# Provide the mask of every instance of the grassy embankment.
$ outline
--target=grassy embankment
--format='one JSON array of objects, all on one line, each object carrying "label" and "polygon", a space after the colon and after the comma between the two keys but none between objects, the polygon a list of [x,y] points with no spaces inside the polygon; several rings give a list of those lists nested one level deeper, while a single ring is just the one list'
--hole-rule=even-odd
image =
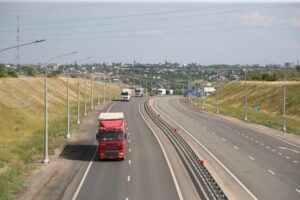
[{"label": "grassy embankment", "polygon": [[[282,82],[270,82],[248,81],[247,113],[248,121],[278,129],[282,129],[282,113],[283,91]],[[219,109],[221,114],[228,115],[236,118],[243,119],[244,115],[244,81],[234,81],[222,85],[219,90]],[[300,82],[293,81],[287,82],[286,93],[286,123],[287,131],[295,134],[300,135]],[[212,112],[216,112],[216,94],[214,93],[206,98],[205,103],[205,109]],[[259,112],[254,112],[253,107],[259,106]],[[198,98],[193,101],[199,107],[199,100]]]},{"label": "grassy embankment", "polygon": [[[26,178],[34,168],[36,163],[42,161],[43,143],[43,137],[44,131],[43,127],[44,119],[44,79],[40,77],[33,78],[31,77],[22,77],[18,78],[1,78],[0,81],[0,199],[10,199],[14,198],[16,194],[24,189],[24,182]],[[48,78],[49,91],[48,95],[49,137],[49,152],[53,153],[54,149],[65,142],[66,124],[66,78]],[[70,111],[71,129],[76,128],[77,114],[77,79],[70,78]],[[108,98],[110,88],[112,98],[119,96],[121,85],[117,83],[106,84],[106,98]],[[81,96],[81,117],[84,117],[84,80],[81,80],[80,90]],[[90,110],[91,104],[91,80],[87,81],[87,109]],[[97,87],[94,81],[94,105],[97,105]],[[101,103],[103,100],[103,84],[99,83]]]}]

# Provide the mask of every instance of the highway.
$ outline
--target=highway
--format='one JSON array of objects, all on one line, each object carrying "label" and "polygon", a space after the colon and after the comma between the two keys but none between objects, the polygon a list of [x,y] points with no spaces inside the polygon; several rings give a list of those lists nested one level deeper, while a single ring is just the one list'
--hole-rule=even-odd
[{"label": "highway", "polygon": [[134,98],[129,102],[116,101],[111,107],[110,112],[124,112],[126,121],[126,131],[128,135],[126,142],[125,161],[99,161],[97,156],[89,163],[74,193],[73,199],[81,200],[90,199],[122,199],[126,200],[137,199],[170,199],[174,200],[179,199],[179,195],[175,186],[175,184],[165,157],[157,140],[149,128],[148,128],[139,111],[139,104],[143,98]]},{"label": "highway", "polygon": [[182,106],[179,100],[182,97],[163,97],[154,99],[153,106],[162,117],[167,120],[180,130],[180,133],[190,140],[195,142],[194,148],[198,150],[200,155],[209,154],[208,161],[220,164],[223,173],[228,173],[234,180],[251,199],[276,199],[280,200],[285,199],[300,199],[300,147],[297,145],[260,132],[254,128],[235,123],[231,121],[203,112],[194,112]]}]

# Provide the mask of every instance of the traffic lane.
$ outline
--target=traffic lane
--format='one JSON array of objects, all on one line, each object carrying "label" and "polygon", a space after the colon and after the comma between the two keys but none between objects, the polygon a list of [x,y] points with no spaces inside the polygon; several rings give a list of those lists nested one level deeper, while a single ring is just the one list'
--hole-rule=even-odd
[{"label": "traffic lane", "polygon": [[[237,151],[231,143],[232,138],[234,139],[237,137],[231,136],[229,140],[227,135],[233,135],[225,129],[215,130],[214,124],[211,124],[211,120],[204,120],[210,123],[204,123],[200,120],[192,121],[190,117],[187,114],[185,110],[180,110],[180,112],[174,112],[170,113],[173,106],[170,106],[170,102],[166,98],[162,98],[160,102],[167,101],[160,107],[168,111],[174,119],[176,115],[177,121],[183,122],[187,129],[198,139],[205,144],[205,146],[220,158],[224,164],[237,173],[238,177],[243,180],[247,177],[245,181],[254,183],[250,186],[251,191],[255,189],[256,193],[259,193],[263,198],[266,193],[264,190],[270,191],[274,190],[279,191],[285,191],[289,193],[289,196],[294,198],[296,197],[291,194],[295,194],[295,189],[293,192],[291,185],[296,185],[288,180],[283,184],[282,181],[275,184],[269,184],[274,182],[273,177],[270,177],[270,173],[267,167],[263,167],[266,162],[264,160],[265,155],[259,160],[264,162],[257,163],[253,160],[253,156],[250,155],[246,152],[242,153],[241,151],[234,152]],[[261,179],[265,181],[262,181],[268,185],[261,187],[255,187],[256,186],[265,184],[254,184]],[[246,143],[250,148],[253,153],[253,145]],[[274,196],[279,199],[283,193],[281,194]],[[223,159],[223,157],[231,157],[230,161],[227,159]],[[200,134],[198,133],[192,133],[196,131],[194,130],[200,130]],[[224,136],[218,137],[220,133],[223,133]],[[200,122],[198,126],[194,126],[198,123],[195,121]],[[300,177],[294,173],[294,177]],[[282,166],[282,164],[280,163],[276,165]],[[266,197],[270,198],[270,193]],[[282,176],[291,176],[285,174]],[[214,129],[212,132],[211,125]],[[257,154],[260,155],[260,152],[256,152]],[[248,163],[246,165],[240,163]],[[286,194],[282,196],[286,198]],[[234,154],[238,154],[233,157]],[[253,176],[254,173],[257,176]],[[279,159],[274,159],[277,161]],[[178,108],[178,105],[175,107]],[[240,145],[244,147],[244,145]],[[251,176],[247,175],[251,174]],[[254,186],[255,188],[251,188]]]},{"label": "traffic lane", "polygon": [[[190,117],[195,117],[194,119],[198,120],[203,127],[207,129],[203,131],[208,131],[208,129],[215,132],[216,136],[220,136],[222,138],[230,138],[230,142],[235,146],[239,148],[243,148],[251,157],[255,158],[256,162],[260,162],[259,164],[272,171],[275,167],[277,172],[281,172],[278,174],[288,178],[285,180],[288,185],[296,185],[296,188],[300,183],[300,171],[299,158],[298,154],[292,151],[290,152],[285,152],[277,149],[278,145],[283,146],[290,145],[288,148],[295,148],[293,146],[280,140],[276,140],[275,138],[269,136],[258,132],[249,128],[243,127],[241,125],[237,125],[237,127],[242,127],[244,131],[239,131],[232,122],[229,126],[225,120],[221,123],[211,118],[206,114],[196,115],[184,109],[179,108],[178,101],[172,100],[167,103],[175,108],[180,110],[179,112],[187,115]],[[230,126],[232,128],[226,128]]]},{"label": "traffic lane", "polygon": [[[100,198],[103,199],[125,199],[127,194],[128,188],[127,183],[128,165],[126,165],[126,161],[130,155],[126,151],[126,156],[124,161],[99,161],[98,154],[94,159],[90,169],[86,178],[84,182],[76,199],[78,200],[82,199],[88,199],[95,200]],[[124,106],[120,102],[116,102],[111,108],[110,112],[123,112]],[[94,144],[97,145],[96,141]]]},{"label": "traffic lane", "polygon": [[[243,136],[247,139],[258,144],[259,144],[268,150],[270,150],[275,153],[279,155],[283,158],[288,160],[296,164],[300,163],[300,146],[296,144],[284,140],[280,138],[275,138],[271,136],[266,133],[262,133],[257,130],[247,127],[244,126],[240,124],[234,123],[228,120],[223,119],[208,115],[207,113],[199,112],[198,115],[201,116],[201,120],[204,121],[208,121],[208,122],[212,120],[223,128],[228,130],[239,135]],[[176,101],[172,99],[171,103],[175,106],[177,106],[181,107],[178,103],[178,99]]]},{"label": "traffic lane", "polygon": [[140,114],[138,105],[142,102],[144,98],[137,98],[132,99],[125,110],[125,116],[128,118],[127,122],[130,144],[131,151],[130,153],[132,157],[130,170],[131,174],[130,196],[129,199],[137,199],[135,200],[144,199],[179,199],[172,177],[165,158],[161,149],[156,139],[151,131],[143,120]]}]

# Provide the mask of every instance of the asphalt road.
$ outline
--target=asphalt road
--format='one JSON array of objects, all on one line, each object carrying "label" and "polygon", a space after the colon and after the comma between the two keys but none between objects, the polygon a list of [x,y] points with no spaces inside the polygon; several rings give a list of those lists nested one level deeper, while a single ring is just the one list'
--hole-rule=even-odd
[{"label": "asphalt road", "polygon": [[194,138],[200,142],[244,185],[249,192],[253,194],[253,199],[266,199],[279,200],[286,199],[293,200],[300,199],[300,148],[299,146],[259,132],[255,129],[244,126],[221,118],[215,117],[206,113],[195,113],[181,106],[178,99],[181,97],[163,97],[157,99],[157,104],[160,114],[165,113],[177,123],[191,134]]},{"label": "asphalt road", "polygon": [[79,184],[77,188],[78,193],[76,196],[76,200],[97,199],[120,199],[129,200],[134,199],[138,200],[143,199],[143,200],[164,199],[170,199],[174,200],[179,199],[177,191],[168,166],[159,144],[151,131],[141,117],[139,110],[139,104],[142,100],[142,98],[134,98],[129,102],[115,102],[110,111],[113,112],[124,112],[126,121],[126,132],[129,134],[126,141],[125,161],[99,161],[97,156],[90,163],[86,171],[86,175],[81,180],[82,185]]}]

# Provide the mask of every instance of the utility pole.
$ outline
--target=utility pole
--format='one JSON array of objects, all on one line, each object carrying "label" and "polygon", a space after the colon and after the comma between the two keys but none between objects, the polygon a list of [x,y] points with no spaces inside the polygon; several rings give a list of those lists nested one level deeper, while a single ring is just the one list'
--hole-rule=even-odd
[{"label": "utility pole", "polygon": [[285,131],[286,131],[286,74],[285,65],[283,69],[284,73],[284,77],[283,88],[283,106],[282,121],[282,130]]},{"label": "utility pole", "polygon": [[17,14],[17,53],[16,57],[17,61],[17,66],[19,66],[20,62],[20,51],[19,44],[20,36],[19,38],[20,32],[19,26],[20,28],[19,19],[19,11]]},{"label": "utility pole", "polygon": [[245,68],[244,75],[244,120],[247,121],[247,80],[246,82],[247,78],[247,71]]}]

